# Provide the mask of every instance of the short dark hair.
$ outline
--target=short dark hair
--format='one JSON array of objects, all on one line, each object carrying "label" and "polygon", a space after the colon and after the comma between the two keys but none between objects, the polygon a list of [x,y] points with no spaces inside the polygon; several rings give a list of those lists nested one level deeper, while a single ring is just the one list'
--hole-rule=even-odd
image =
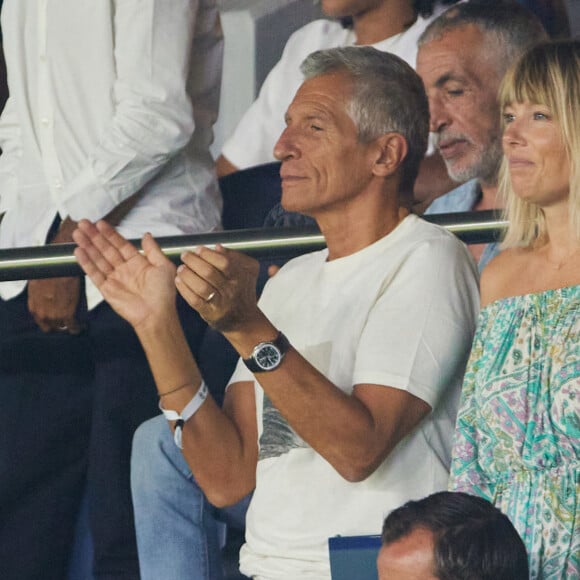
[{"label": "short dark hair", "polygon": [[492,3],[487,0],[471,0],[466,3],[460,3],[450,8],[432,22],[428,26],[419,38],[419,46],[437,39],[452,31],[471,25],[477,27],[485,36],[489,36],[490,41],[489,45],[499,51],[496,60],[498,73],[501,78],[511,63],[515,60],[527,49],[538,42],[547,39],[547,35],[539,19],[529,10],[514,0],[496,0]]},{"label": "short dark hair", "polygon": [[484,499],[461,492],[439,492],[417,501],[410,501],[390,513],[385,519],[382,534],[382,544],[391,544],[405,537],[418,528],[426,529],[432,532],[434,541],[434,573],[439,580],[529,580],[528,558],[524,544],[511,522],[501,511]]}]

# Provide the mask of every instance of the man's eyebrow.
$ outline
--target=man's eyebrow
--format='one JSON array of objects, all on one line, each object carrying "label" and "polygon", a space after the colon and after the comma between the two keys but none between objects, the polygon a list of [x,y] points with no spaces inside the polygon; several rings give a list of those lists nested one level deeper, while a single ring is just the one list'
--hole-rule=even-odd
[{"label": "man's eyebrow", "polygon": [[[303,120],[309,121],[328,121],[332,119],[332,115],[326,112],[322,111],[315,111],[313,112],[309,112],[303,116],[299,115]],[[284,120],[287,125],[293,120],[293,117],[296,117],[296,114],[292,115],[290,112],[286,112],[284,116]]]},{"label": "man's eyebrow", "polygon": [[465,80],[464,79],[450,72],[443,75],[436,80],[435,85],[438,89],[442,87],[447,83],[451,81],[457,82],[461,82]]},{"label": "man's eyebrow", "polygon": [[311,121],[315,120],[324,121],[331,119],[331,115],[330,115],[323,113],[311,113],[305,117],[307,121]]}]

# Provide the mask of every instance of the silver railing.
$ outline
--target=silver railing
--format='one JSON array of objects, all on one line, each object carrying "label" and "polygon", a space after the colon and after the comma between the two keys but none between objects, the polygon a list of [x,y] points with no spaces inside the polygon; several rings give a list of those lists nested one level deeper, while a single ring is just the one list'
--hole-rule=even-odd
[{"label": "silver railing", "polygon": [[[324,238],[316,228],[263,228],[261,229],[224,231],[207,234],[184,236],[162,237],[157,239],[163,251],[172,261],[177,262],[183,252],[200,245],[212,247],[219,243],[228,248],[240,251],[259,259],[274,259],[287,258],[326,247]],[[47,246],[18,248],[7,250],[0,250],[0,281],[17,280],[78,275],[81,271],[73,254],[75,244],[56,244]],[[424,218],[429,221],[441,225],[467,243],[486,243],[497,240],[507,225],[496,212],[489,211],[432,215]],[[136,246],[140,248],[140,241],[132,240]]]}]

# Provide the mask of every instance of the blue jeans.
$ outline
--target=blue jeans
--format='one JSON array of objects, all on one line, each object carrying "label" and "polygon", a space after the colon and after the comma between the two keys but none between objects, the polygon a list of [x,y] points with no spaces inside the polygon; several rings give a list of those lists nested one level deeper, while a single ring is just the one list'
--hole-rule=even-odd
[{"label": "blue jeans", "polygon": [[195,481],[182,453],[175,445],[171,431],[164,417],[160,416],[146,422],[138,428],[134,436],[131,467],[131,480],[139,561],[142,580],[222,580],[223,576],[218,531],[220,521],[236,527],[243,528],[250,495],[233,506],[223,509],[217,509],[209,503]]}]

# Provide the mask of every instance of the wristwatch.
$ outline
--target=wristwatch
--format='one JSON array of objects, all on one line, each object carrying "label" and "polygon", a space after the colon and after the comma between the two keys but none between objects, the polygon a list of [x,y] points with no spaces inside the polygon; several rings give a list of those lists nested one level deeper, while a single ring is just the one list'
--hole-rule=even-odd
[{"label": "wristwatch", "polygon": [[290,343],[283,333],[279,332],[277,337],[272,341],[262,342],[254,347],[252,354],[249,358],[243,359],[244,364],[252,373],[272,371],[279,367],[286,353],[290,347]]}]

